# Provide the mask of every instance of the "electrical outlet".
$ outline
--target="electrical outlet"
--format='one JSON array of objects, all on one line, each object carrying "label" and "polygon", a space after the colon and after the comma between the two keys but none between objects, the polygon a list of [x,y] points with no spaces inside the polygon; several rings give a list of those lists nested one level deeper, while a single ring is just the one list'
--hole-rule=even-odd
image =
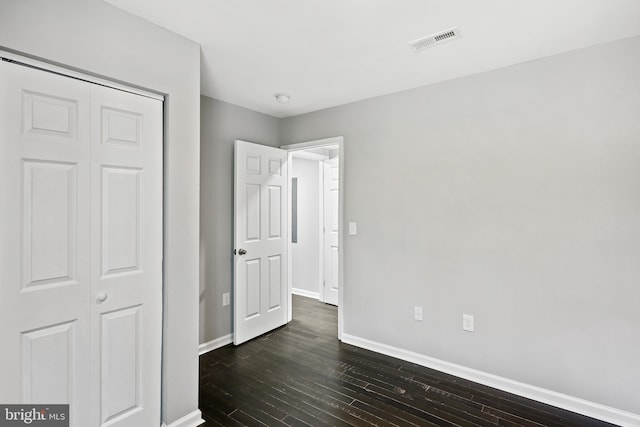
[{"label": "electrical outlet", "polygon": [[414,320],[418,321],[422,321],[423,319],[423,308],[419,306],[414,306]]},{"label": "electrical outlet", "polygon": [[348,225],[349,235],[357,235],[357,223],[353,222],[349,222]]},{"label": "electrical outlet", "polygon": [[474,316],[472,315],[467,314],[463,314],[463,322],[462,326],[463,330],[471,332],[474,332]]},{"label": "electrical outlet", "polygon": [[222,303],[223,307],[226,306],[228,306],[230,303],[230,293],[226,292],[228,293],[223,293],[222,298]]}]

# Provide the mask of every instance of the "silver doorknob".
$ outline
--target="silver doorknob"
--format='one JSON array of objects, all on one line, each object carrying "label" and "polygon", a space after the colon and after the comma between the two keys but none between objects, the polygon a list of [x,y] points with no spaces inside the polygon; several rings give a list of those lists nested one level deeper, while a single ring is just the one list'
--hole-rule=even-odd
[{"label": "silver doorknob", "polygon": [[238,250],[238,254],[240,255],[244,255],[248,252],[246,250],[241,248],[241,249]]},{"label": "silver doorknob", "polygon": [[96,301],[97,303],[101,303],[105,301],[108,297],[108,296],[105,292],[101,292],[97,294]]}]

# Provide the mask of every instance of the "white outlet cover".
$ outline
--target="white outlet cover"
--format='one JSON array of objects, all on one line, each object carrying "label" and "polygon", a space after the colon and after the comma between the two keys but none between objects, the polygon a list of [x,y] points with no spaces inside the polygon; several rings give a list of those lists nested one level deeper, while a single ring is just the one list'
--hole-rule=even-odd
[{"label": "white outlet cover", "polygon": [[357,235],[357,224],[354,222],[350,222],[349,221],[348,226],[349,235]]},{"label": "white outlet cover", "polygon": [[230,293],[223,293],[222,298],[223,296],[222,301],[223,307],[226,306],[228,306],[230,303]]},{"label": "white outlet cover", "polygon": [[415,306],[414,309],[414,320],[421,321],[423,320],[423,308],[419,306]]},{"label": "white outlet cover", "polygon": [[474,332],[474,316],[472,315],[467,314],[463,314],[463,324],[462,326],[464,331]]}]

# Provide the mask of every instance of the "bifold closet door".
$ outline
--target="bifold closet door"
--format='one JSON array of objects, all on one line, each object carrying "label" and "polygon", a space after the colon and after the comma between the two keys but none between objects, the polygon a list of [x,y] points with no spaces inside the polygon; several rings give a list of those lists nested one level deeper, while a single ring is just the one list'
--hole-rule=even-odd
[{"label": "bifold closet door", "polygon": [[0,357],[0,399],[1,403],[70,404],[71,424],[77,427],[110,425],[115,426],[160,425],[160,386],[162,215],[162,102],[7,62],[0,62],[0,340],[4,345]]}]

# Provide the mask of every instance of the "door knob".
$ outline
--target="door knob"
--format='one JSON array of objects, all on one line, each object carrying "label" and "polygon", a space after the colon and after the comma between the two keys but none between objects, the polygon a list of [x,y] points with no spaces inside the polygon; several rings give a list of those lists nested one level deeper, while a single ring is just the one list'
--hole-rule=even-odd
[{"label": "door knob", "polygon": [[105,292],[101,292],[97,294],[96,301],[97,303],[101,303],[105,301],[108,297],[108,296]]},{"label": "door knob", "polygon": [[240,255],[244,255],[248,252],[246,250],[241,248],[241,249],[238,250],[238,254]]}]

